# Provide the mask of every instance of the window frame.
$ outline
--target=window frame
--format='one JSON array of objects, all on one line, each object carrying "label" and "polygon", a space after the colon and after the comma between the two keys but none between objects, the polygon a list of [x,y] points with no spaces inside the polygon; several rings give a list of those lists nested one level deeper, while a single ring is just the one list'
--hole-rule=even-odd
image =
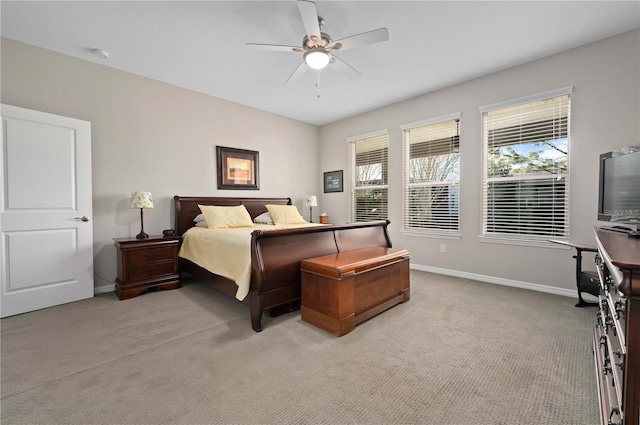
[{"label": "window frame", "polygon": [[[449,230],[443,229],[408,227],[409,217],[408,212],[410,189],[416,187],[431,187],[455,184],[458,188],[458,193],[460,193],[460,160],[458,157],[458,179],[444,182],[430,182],[410,183],[411,160],[410,151],[410,140],[408,134],[410,130],[431,125],[443,123],[450,121],[458,121],[458,137],[460,141],[460,129],[461,113],[457,112],[407,124],[401,125],[403,159],[402,172],[402,194],[403,198],[402,207],[402,223],[401,234],[405,236],[426,237],[434,238],[459,240],[461,239],[460,220],[460,211],[461,195],[458,196],[458,205],[457,228]],[[458,155],[460,155],[459,141],[458,143]]]},{"label": "window frame", "polygon": [[[570,128],[571,121],[572,85],[562,88],[518,98],[485,106],[479,108],[480,115],[482,159],[481,176],[481,215],[482,233],[478,238],[479,242],[542,247],[557,248],[557,244],[548,241],[552,239],[568,240],[570,236],[570,167],[571,133]],[[489,181],[528,181],[541,180],[545,178],[538,176],[529,176],[493,178],[488,178],[488,152],[489,146],[488,131],[485,127],[485,113],[544,100],[549,100],[563,96],[568,96],[566,117],[567,121],[566,128],[567,150],[566,156],[567,170],[561,176],[565,179],[564,186],[564,235],[512,234],[487,231],[488,219],[487,195]]]}]

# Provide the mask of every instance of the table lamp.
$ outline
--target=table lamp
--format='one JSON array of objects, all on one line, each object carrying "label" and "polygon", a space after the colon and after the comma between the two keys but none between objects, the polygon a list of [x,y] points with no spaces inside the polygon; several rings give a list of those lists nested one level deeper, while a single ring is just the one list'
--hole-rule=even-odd
[{"label": "table lamp", "polygon": [[317,198],[315,195],[311,195],[306,198],[305,205],[309,206],[310,210],[310,218],[309,222],[312,223],[313,223],[312,218],[312,208],[313,206],[317,206]]},{"label": "table lamp", "polygon": [[152,194],[149,192],[135,192],[135,191],[131,193],[131,201],[130,208],[140,208],[141,226],[141,232],[135,237],[138,239],[145,239],[149,237],[144,231],[143,218],[143,209],[148,208],[154,208],[153,203]]}]

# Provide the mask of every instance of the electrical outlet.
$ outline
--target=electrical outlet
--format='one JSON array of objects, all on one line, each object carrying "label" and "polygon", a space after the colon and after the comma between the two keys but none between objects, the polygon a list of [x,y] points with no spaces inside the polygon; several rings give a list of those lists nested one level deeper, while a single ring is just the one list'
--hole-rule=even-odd
[{"label": "electrical outlet", "polygon": [[440,244],[440,252],[442,253],[446,253],[446,244]]}]

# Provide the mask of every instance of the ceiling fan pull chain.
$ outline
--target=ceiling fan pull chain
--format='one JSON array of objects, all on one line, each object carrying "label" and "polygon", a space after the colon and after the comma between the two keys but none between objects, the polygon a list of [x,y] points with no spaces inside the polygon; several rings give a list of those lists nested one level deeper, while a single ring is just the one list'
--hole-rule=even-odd
[{"label": "ceiling fan pull chain", "polygon": [[320,98],[320,72],[318,69],[317,74],[317,85],[316,83],[317,91],[317,98]]}]

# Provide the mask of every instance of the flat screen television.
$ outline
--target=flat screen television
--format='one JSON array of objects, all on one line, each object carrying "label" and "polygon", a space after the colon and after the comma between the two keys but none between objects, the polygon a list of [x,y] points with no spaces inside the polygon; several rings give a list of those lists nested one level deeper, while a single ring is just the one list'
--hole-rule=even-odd
[{"label": "flat screen television", "polygon": [[613,228],[621,230],[628,229],[637,231],[640,224],[640,144],[600,155],[598,217],[598,221],[606,221],[616,225],[623,224],[632,226],[618,226]]}]

